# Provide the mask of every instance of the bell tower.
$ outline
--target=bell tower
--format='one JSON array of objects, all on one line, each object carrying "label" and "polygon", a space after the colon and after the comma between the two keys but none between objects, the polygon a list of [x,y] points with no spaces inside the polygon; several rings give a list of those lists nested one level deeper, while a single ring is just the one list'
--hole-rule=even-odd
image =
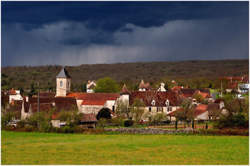
[{"label": "bell tower", "polygon": [[71,82],[71,78],[66,69],[63,67],[59,74],[56,77],[56,96],[66,96],[69,91],[70,93]]}]

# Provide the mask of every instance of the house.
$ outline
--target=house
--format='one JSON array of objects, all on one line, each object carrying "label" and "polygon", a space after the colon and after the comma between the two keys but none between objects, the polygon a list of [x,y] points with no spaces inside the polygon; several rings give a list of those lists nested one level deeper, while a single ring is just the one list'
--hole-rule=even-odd
[{"label": "house", "polygon": [[197,106],[194,111],[194,120],[207,120],[209,119],[208,114],[208,105],[204,104],[201,104],[197,105]]},{"label": "house", "polygon": [[39,101],[39,106],[38,103],[38,98],[36,97],[27,97],[22,101],[21,118],[22,120],[28,118],[33,114],[37,112],[44,112],[49,113],[52,109],[53,108],[54,98],[40,98]]},{"label": "house", "polygon": [[17,101],[15,100],[22,101],[23,99],[23,98],[20,93],[20,90],[16,90],[12,89],[9,91],[9,103],[13,102],[11,101]]},{"label": "house", "polygon": [[94,89],[96,86],[96,85],[95,81],[88,80],[86,87],[86,92],[89,93],[94,93]]},{"label": "house", "polygon": [[14,119],[12,120],[20,120],[21,116],[22,105],[22,101],[20,100],[12,100],[12,101],[9,105],[7,109],[6,107],[6,111],[11,112],[15,113],[14,114]]},{"label": "house", "polygon": [[81,119],[80,120],[80,124],[82,127],[91,128],[95,128],[97,123],[96,115],[94,114],[83,114]]},{"label": "house", "polygon": [[[198,104],[200,105],[197,105],[191,113],[192,117],[193,115],[194,120],[208,120],[208,109],[207,111],[208,105],[202,104]],[[176,109],[176,110],[172,112],[167,115],[171,121],[175,121],[176,119],[176,117],[179,112],[183,112],[184,110],[183,108],[180,108]]]},{"label": "house", "polygon": [[114,112],[115,108],[116,101],[120,96],[120,94],[118,93],[70,93],[66,96],[69,97],[74,97],[77,101],[78,105],[78,109],[80,113],[89,114],[93,114],[97,115],[98,112],[103,108],[109,108],[110,110],[110,111]]},{"label": "house", "polygon": [[249,85],[249,76],[247,75],[243,75],[245,76],[229,77],[220,77],[219,79],[222,81],[227,81],[227,85],[226,90],[227,93],[231,93],[233,91],[238,91],[239,93],[243,93],[247,92],[247,90],[249,86],[248,83]]},{"label": "house", "polygon": [[162,82],[160,85],[160,86],[157,91],[164,92],[166,92],[165,85],[166,84]]},{"label": "house", "polygon": [[147,91],[151,89],[150,84],[148,83],[144,83],[144,82],[142,79],[139,85],[139,91]]},{"label": "house", "polygon": [[163,113],[168,114],[174,111],[178,108],[179,108],[180,100],[179,96],[174,92],[172,91],[163,92],[155,91],[134,91],[136,92],[131,92],[131,94],[129,96],[129,102],[130,108],[136,99],[140,99],[145,105],[144,110],[143,120],[148,121],[150,116],[154,115],[158,113]]},{"label": "house", "polygon": [[249,87],[250,87],[249,83],[241,83],[239,84],[238,85],[238,92],[241,93],[248,93],[249,91]]}]

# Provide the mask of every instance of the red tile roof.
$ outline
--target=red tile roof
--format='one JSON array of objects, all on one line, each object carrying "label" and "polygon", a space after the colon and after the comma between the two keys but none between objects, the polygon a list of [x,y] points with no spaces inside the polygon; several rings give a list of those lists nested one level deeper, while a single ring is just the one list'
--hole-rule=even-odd
[{"label": "red tile roof", "polygon": [[12,112],[16,112],[16,118],[20,119],[21,117],[22,102],[22,100],[13,100],[12,104],[11,104],[7,110],[7,111]]},{"label": "red tile roof", "polygon": [[194,94],[196,90],[194,89],[187,88],[183,88],[181,89],[180,90],[180,94],[185,97],[187,98],[188,97],[192,97]]},{"label": "red tile roof", "polygon": [[71,93],[66,96],[68,97],[75,97],[76,99],[83,100],[82,105],[104,105],[104,103],[108,100],[115,100],[120,97],[120,94],[116,93]]},{"label": "red tile roof", "polygon": [[82,119],[81,117],[81,122],[96,122],[97,121],[96,116],[95,114],[83,114]]},{"label": "red tile roof", "polygon": [[[40,103],[39,106],[39,111],[42,112],[50,112],[53,107],[51,103]],[[37,103],[34,103],[30,104],[30,105],[32,109],[32,111],[33,113],[38,111],[38,104]]]},{"label": "red tile roof", "polygon": [[155,100],[155,106],[166,106],[166,100],[168,99],[170,103],[171,106],[175,106],[179,104],[180,100],[179,96],[175,92],[171,91],[164,92],[154,91],[146,91],[140,92],[142,91],[135,91],[137,92],[132,92],[129,99],[129,103],[131,106],[136,98],[142,99],[145,105],[148,106],[152,106],[151,102],[153,101],[151,100]]},{"label": "red tile roof", "polygon": [[179,90],[183,88],[180,86],[175,86],[170,89],[175,90]]},{"label": "red tile roof", "polygon": [[195,108],[194,115],[197,116],[207,111],[208,107],[209,106],[204,104],[200,104]]},{"label": "red tile roof", "polygon": [[150,84],[148,83],[144,83],[144,81],[142,79],[139,85],[139,88],[142,89],[146,88],[144,89],[150,89]]},{"label": "red tile roof", "polygon": [[120,94],[130,94],[130,93],[125,84],[124,84]]},{"label": "red tile roof", "polygon": [[102,105],[103,106],[105,104],[106,100],[83,100],[82,104],[80,105]]},{"label": "red tile roof", "polygon": [[207,92],[203,91],[203,92],[200,90],[196,90],[195,94],[199,94],[200,95],[204,98],[206,98],[210,97],[210,92]]},{"label": "red tile roof", "polygon": [[12,88],[9,92],[10,95],[16,95],[16,91]]},{"label": "red tile roof", "polygon": [[238,85],[238,84],[239,83],[235,82],[230,83],[232,82],[228,83],[228,84],[227,88],[230,89],[237,89]]},{"label": "red tile roof", "polygon": [[39,95],[40,98],[51,98],[55,97],[55,93],[51,92],[40,92]]},{"label": "red tile roof", "polygon": [[[208,105],[201,104],[197,106],[194,111],[194,115],[195,117],[207,111],[208,107]],[[178,112],[184,111],[183,108],[181,108],[177,109],[177,110],[172,112],[167,115],[169,116],[176,116],[174,115]]]},{"label": "red tile roof", "polygon": [[79,109],[77,107],[76,98],[72,97],[55,97],[54,100],[55,100],[55,104],[56,110],[57,112],[65,110],[63,111],[71,111]]}]

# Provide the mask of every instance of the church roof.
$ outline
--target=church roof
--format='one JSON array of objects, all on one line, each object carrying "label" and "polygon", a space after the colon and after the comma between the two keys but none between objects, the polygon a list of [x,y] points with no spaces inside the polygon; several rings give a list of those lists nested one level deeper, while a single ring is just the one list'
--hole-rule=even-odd
[{"label": "church roof", "polygon": [[130,94],[130,93],[125,84],[124,84],[120,94]]},{"label": "church roof", "polygon": [[56,78],[71,78],[70,75],[69,75],[67,70],[63,67],[59,74],[58,74]]}]

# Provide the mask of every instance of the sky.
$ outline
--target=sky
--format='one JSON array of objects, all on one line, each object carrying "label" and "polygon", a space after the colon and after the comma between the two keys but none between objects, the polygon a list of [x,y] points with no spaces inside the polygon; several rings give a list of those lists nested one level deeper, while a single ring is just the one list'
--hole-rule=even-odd
[{"label": "sky", "polygon": [[175,1],[155,2],[89,2],[69,2],[65,1],[49,2],[35,2],[1,1],[1,15],[2,19],[1,26],[1,66],[21,66],[62,65],[103,64],[133,62],[170,61],[197,60],[240,59],[249,59],[249,12],[248,1],[234,2],[205,1],[187,2]]}]

